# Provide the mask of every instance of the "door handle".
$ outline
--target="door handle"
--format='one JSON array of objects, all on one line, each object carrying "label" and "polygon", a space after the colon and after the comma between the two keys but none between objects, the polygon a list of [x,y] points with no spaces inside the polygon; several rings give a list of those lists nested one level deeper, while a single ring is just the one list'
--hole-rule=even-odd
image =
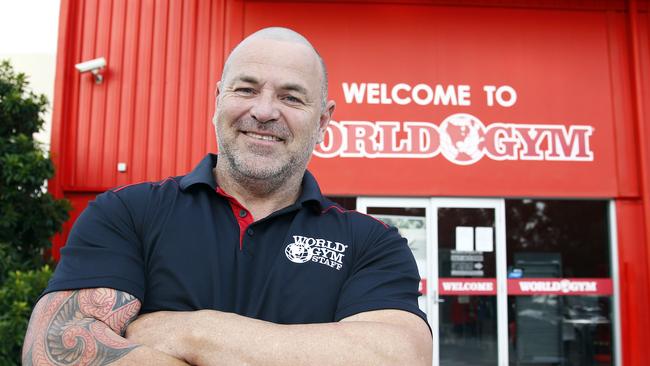
[{"label": "door handle", "polygon": [[438,295],[438,291],[433,291],[433,300],[436,304],[440,303],[444,303],[445,301],[445,299],[439,297]]}]

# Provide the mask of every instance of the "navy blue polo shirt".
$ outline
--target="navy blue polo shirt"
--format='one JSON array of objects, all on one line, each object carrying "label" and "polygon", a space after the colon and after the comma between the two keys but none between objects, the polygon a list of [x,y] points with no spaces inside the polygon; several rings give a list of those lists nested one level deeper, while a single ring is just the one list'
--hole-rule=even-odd
[{"label": "navy blue polo shirt", "polygon": [[419,277],[415,261],[406,241],[392,227],[361,213],[346,210],[323,197],[313,176],[308,171],[304,175],[301,194],[297,202],[255,222],[244,206],[217,186],[212,173],[217,157],[210,154],[188,175],[169,178],[159,182],[130,185],[103,193],[90,203],[75,223],[66,245],[61,251],[61,259],[45,292],[85,288],[108,287],[129,293],[141,300],[143,313],[164,310],[189,311],[203,309],[213,309],[284,324],[333,322],[361,312],[382,309],[401,309],[415,314],[426,320],[417,303]]}]

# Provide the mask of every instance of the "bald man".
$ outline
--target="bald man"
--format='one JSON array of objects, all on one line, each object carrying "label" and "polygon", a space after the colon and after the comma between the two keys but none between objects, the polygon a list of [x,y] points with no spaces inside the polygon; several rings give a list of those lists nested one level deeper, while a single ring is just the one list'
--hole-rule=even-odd
[{"label": "bald man", "polygon": [[321,57],[303,36],[286,28],[267,28],[253,34],[240,43],[227,59],[217,90],[214,122],[220,155],[207,155],[189,175],[117,188],[98,196],[76,221],[53,277],[34,310],[23,347],[23,364],[56,365],[129,365],[431,365],[431,333],[417,304],[419,276],[411,251],[395,229],[360,213],[345,210],[323,197],[313,176],[306,169],[315,145],[321,141],[336,105],[327,99],[327,73]]}]

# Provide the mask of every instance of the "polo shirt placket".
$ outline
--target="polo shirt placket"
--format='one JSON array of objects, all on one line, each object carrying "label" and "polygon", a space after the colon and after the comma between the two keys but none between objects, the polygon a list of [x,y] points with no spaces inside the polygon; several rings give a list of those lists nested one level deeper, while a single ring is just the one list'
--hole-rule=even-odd
[{"label": "polo shirt placket", "polygon": [[250,236],[253,236],[254,230],[248,227],[255,221],[252,214],[240,203],[232,196],[226,193],[221,187],[216,187],[216,193],[226,198],[232,210],[234,216],[238,224],[240,232],[240,250],[243,250],[243,245],[244,235],[247,234]]}]

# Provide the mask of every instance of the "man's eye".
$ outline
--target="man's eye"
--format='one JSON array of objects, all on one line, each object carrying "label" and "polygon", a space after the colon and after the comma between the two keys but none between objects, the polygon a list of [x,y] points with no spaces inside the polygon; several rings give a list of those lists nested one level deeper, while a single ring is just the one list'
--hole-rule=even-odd
[{"label": "man's eye", "polygon": [[285,100],[291,103],[294,103],[303,104],[303,102],[300,98],[290,95],[288,95],[284,97]]},{"label": "man's eye", "polygon": [[245,95],[249,95],[254,93],[254,89],[252,88],[245,87],[241,87],[239,88],[235,88],[234,91],[239,94]]}]

